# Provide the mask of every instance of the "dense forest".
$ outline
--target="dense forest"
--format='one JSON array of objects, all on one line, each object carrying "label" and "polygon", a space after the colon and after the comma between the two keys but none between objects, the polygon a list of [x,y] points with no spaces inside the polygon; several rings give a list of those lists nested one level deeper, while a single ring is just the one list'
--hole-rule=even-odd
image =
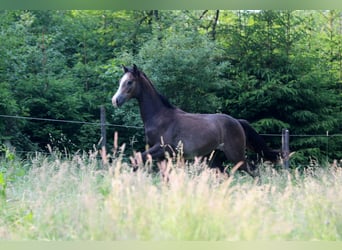
[{"label": "dense forest", "polygon": [[[141,119],[135,101],[129,102],[120,109],[113,109],[111,99],[117,88],[122,73],[121,64],[130,65],[134,63],[146,73],[159,91],[169,98],[172,103],[188,112],[216,113],[220,112],[248,120],[259,133],[266,134],[279,134],[283,128],[288,128],[293,136],[290,141],[291,150],[296,151],[297,159],[342,159],[342,137],[333,135],[341,135],[342,109],[342,11],[238,11],[220,10],[190,11],[184,10],[116,11],[102,10],[80,11],[73,10],[53,11],[1,11],[0,18],[0,145],[12,145],[16,150],[25,152],[46,150],[46,145],[72,152],[79,150],[87,151],[97,147],[101,138],[99,122],[101,105],[106,108],[108,146],[111,147],[114,130],[119,132],[120,143],[126,142],[130,149],[141,149],[145,146]],[[264,135],[266,140],[273,148],[280,148],[280,137]],[[60,122],[51,120],[75,121],[71,122]]]}]

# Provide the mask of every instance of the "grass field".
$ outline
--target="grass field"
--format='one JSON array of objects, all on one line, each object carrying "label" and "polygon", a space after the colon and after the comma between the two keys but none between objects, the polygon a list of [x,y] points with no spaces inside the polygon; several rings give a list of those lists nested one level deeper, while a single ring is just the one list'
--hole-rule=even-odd
[{"label": "grass field", "polygon": [[65,158],[54,152],[51,156],[36,155],[26,160],[21,160],[13,155],[5,155],[0,162],[0,238],[10,240],[202,240],[342,240],[342,168],[328,166],[317,168],[309,168],[302,172],[294,170],[290,172],[276,170],[266,165],[261,166],[261,181],[258,182],[240,172],[229,178],[219,175],[205,167],[205,163],[198,161],[191,164],[169,163],[164,165],[166,177],[162,178],[157,174],[152,174],[145,170],[132,173],[131,168],[118,156],[110,163],[102,167],[95,154],[77,154]]}]

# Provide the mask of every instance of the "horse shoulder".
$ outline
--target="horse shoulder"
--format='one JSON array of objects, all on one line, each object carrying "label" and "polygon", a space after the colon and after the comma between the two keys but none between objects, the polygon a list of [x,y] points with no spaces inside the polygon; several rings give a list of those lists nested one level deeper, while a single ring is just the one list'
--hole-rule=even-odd
[{"label": "horse shoulder", "polygon": [[172,110],[168,110],[164,112],[162,112],[153,117],[153,120],[150,121],[145,124],[145,134],[147,141],[148,139],[149,144],[153,144],[160,143],[162,139],[166,139],[170,136],[168,136],[170,128],[174,127],[175,117],[175,112],[172,112]]}]

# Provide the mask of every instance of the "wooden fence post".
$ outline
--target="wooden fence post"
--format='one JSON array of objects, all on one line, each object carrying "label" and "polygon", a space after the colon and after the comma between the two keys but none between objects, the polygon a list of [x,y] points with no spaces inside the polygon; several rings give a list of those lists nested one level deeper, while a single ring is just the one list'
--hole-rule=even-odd
[{"label": "wooden fence post", "polygon": [[103,147],[106,148],[106,116],[105,107],[102,105],[100,108],[100,114],[101,130],[101,147],[103,150]]},{"label": "wooden fence post", "polygon": [[282,155],[284,168],[287,169],[289,168],[289,156],[290,152],[289,147],[289,130],[287,129],[282,129]]},{"label": "wooden fence post", "polygon": [[103,105],[100,107],[100,111],[101,133],[101,148],[100,153],[102,160],[102,166],[107,165],[108,161],[106,147],[106,114],[104,106]]}]

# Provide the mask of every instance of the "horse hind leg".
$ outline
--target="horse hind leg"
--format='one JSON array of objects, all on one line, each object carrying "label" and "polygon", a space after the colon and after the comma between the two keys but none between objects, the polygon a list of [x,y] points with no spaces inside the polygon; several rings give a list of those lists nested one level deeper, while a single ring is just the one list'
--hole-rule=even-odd
[{"label": "horse hind leg", "polygon": [[242,171],[244,171],[254,178],[258,177],[260,176],[258,166],[248,161],[247,160],[244,153],[244,150],[240,150],[242,151],[240,152],[235,151],[235,154],[231,153],[234,151],[230,150],[225,150],[224,152],[226,156],[227,159],[235,164],[231,171],[232,176],[237,170]]},{"label": "horse hind leg", "polygon": [[254,178],[256,178],[260,177],[260,174],[258,166],[253,163],[249,162],[246,160],[245,159],[242,165],[241,163],[241,168],[240,166],[239,170],[242,170],[246,172],[251,176]]},{"label": "horse hind leg", "polygon": [[221,173],[223,173],[225,172],[225,168],[224,164],[223,164],[226,159],[225,155],[222,151],[218,150],[215,150],[211,156],[209,158],[209,162],[208,164],[210,168],[217,168],[219,169]]}]

